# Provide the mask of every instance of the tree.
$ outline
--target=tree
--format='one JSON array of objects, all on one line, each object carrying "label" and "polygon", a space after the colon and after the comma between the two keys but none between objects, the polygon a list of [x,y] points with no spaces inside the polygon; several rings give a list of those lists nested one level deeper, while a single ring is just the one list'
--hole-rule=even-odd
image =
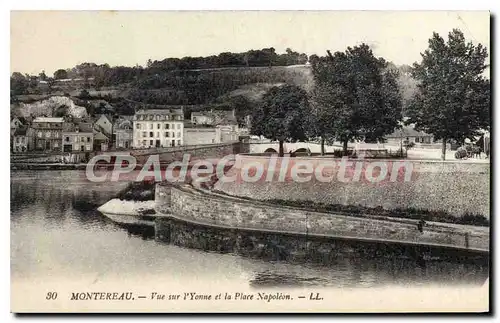
[{"label": "tree", "polygon": [[442,139],[442,150],[441,159],[445,159],[447,141],[454,140],[463,143],[466,138],[473,140],[475,136],[480,136],[480,129],[490,129],[490,82],[482,75],[486,68],[485,61],[488,52],[482,44],[475,45],[470,42],[466,43],[463,33],[455,28],[448,36],[447,42],[436,32],[429,41],[429,46],[422,55],[422,62],[413,64],[412,75],[418,81],[417,90],[408,107],[408,124],[415,124],[415,128],[434,135],[435,140]]},{"label": "tree", "polygon": [[252,118],[252,122],[251,133],[255,135],[261,135],[272,140],[279,140],[279,155],[281,158],[284,154],[284,149],[283,145],[285,141],[293,142],[306,139],[305,130],[306,125],[304,122],[308,113],[309,106],[307,94],[304,90],[297,86],[293,85],[285,85],[278,87],[273,87],[262,97],[262,102],[254,112]]},{"label": "tree", "polygon": [[68,78],[68,74],[66,70],[62,69],[59,69],[54,72],[54,79],[58,80],[61,79],[66,79]]},{"label": "tree", "polygon": [[29,80],[22,74],[18,72],[14,72],[11,77],[10,80],[11,95],[15,96],[16,95],[21,95],[26,93],[29,87]]},{"label": "tree", "polygon": [[312,70],[315,83],[312,95],[311,133],[321,137],[322,150],[324,154],[324,140],[334,137],[343,143],[343,154],[347,154],[348,142],[354,139],[375,140],[381,140],[386,135],[393,132],[401,119],[402,101],[400,92],[397,83],[397,70],[390,68],[384,59],[375,57],[368,45],[362,44],[353,48],[349,47],[345,52],[328,53],[328,57],[311,57]]},{"label": "tree", "polygon": [[81,90],[78,96],[81,99],[89,99],[91,97],[89,91],[85,89]]},{"label": "tree", "polygon": [[47,78],[47,77],[44,70],[42,70],[40,74],[39,72],[39,78],[41,81],[45,81]]}]

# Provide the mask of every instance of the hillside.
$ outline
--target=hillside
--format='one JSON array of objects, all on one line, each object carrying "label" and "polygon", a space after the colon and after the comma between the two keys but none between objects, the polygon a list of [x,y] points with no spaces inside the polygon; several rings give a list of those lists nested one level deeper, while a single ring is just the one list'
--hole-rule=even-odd
[{"label": "hillside", "polygon": [[[14,97],[16,102],[10,106],[13,115],[25,116],[34,115],[51,115],[63,104],[69,108],[69,113],[76,117],[84,116],[88,113],[93,114],[105,113],[130,115],[143,104],[168,105],[183,105],[192,107],[184,110],[187,118],[191,112],[207,108],[236,109],[240,121],[253,110],[254,105],[271,87],[287,83],[300,86],[307,90],[311,89],[313,85],[312,71],[309,65],[290,65],[292,66],[252,67],[233,67],[168,71],[161,74],[147,75],[133,81],[103,88],[96,87],[91,80],[84,87],[79,88],[73,87],[79,84],[83,87],[83,82],[62,82],[69,86],[65,88],[65,96],[62,96],[62,89],[55,85],[52,92],[27,95],[19,95]],[[402,72],[398,80],[405,105],[415,91],[416,84],[409,74]]]},{"label": "hillside", "polygon": [[11,115],[26,117],[32,116],[36,117],[41,116],[53,116],[57,112],[59,108],[63,107],[67,107],[64,112],[64,114],[71,115],[78,118],[83,118],[87,116],[87,111],[85,107],[75,104],[74,100],[68,97],[60,96],[52,96],[52,97],[31,103],[26,103],[20,102],[11,104]]}]

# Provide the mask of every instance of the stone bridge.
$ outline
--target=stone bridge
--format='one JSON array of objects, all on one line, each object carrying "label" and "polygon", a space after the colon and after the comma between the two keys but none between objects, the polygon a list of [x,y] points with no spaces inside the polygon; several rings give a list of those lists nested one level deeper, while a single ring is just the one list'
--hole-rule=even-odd
[{"label": "stone bridge", "polygon": [[[291,153],[301,152],[306,153],[309,151],[312,153],[321,153],[321,145],[316,143],[298,142],[296,143],[284,143],[284,152],[286,153],[293,152]],[[250,143],[249,152],[252,153],[277,153],[279,150],[279,142],[269,143]],[[335,149],[341,149],[341,146],[331,146],[325,145],[325,152],[329,153],[333,153]]]}]

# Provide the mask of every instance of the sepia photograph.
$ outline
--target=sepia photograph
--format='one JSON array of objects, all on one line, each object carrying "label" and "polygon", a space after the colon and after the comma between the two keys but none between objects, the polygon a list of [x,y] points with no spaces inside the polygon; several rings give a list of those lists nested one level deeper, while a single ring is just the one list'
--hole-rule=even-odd
[{"label": "sepia photograph", "polygon": [[19,313],[490,313],[491,214],[491,13],[487,11],[101,11],[15,11],[10,11],[10,312]]}]

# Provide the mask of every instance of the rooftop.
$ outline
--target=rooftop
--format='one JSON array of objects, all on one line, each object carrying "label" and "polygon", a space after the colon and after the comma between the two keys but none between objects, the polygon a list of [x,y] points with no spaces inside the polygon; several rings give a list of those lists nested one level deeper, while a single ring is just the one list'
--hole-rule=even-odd
[{"label": "rooftop", "polygon": [[411,137],[420,137],[431,136],[431,135],[424,132],[418,131],[413,128],[414,127],[408,126],[403,126],[403,128],[401,129],[397,129],[391,134],[386,137],[387,138],[392,138]]},{"label": "rooftop", "polygon": [[136,112],[136,115],[182,115],[182,117],[184,113],[182,107],[178,108],[168,108],[168,106],[165,107],[167,108],[161,109],[142,109]]},{"label": "rooftop", "polygon": [[80,122],[82,123],[63,123],[63,131],[66,132],[84,132],[89,133],[93,132],[93,129],[92,124],[88,123]]}]

